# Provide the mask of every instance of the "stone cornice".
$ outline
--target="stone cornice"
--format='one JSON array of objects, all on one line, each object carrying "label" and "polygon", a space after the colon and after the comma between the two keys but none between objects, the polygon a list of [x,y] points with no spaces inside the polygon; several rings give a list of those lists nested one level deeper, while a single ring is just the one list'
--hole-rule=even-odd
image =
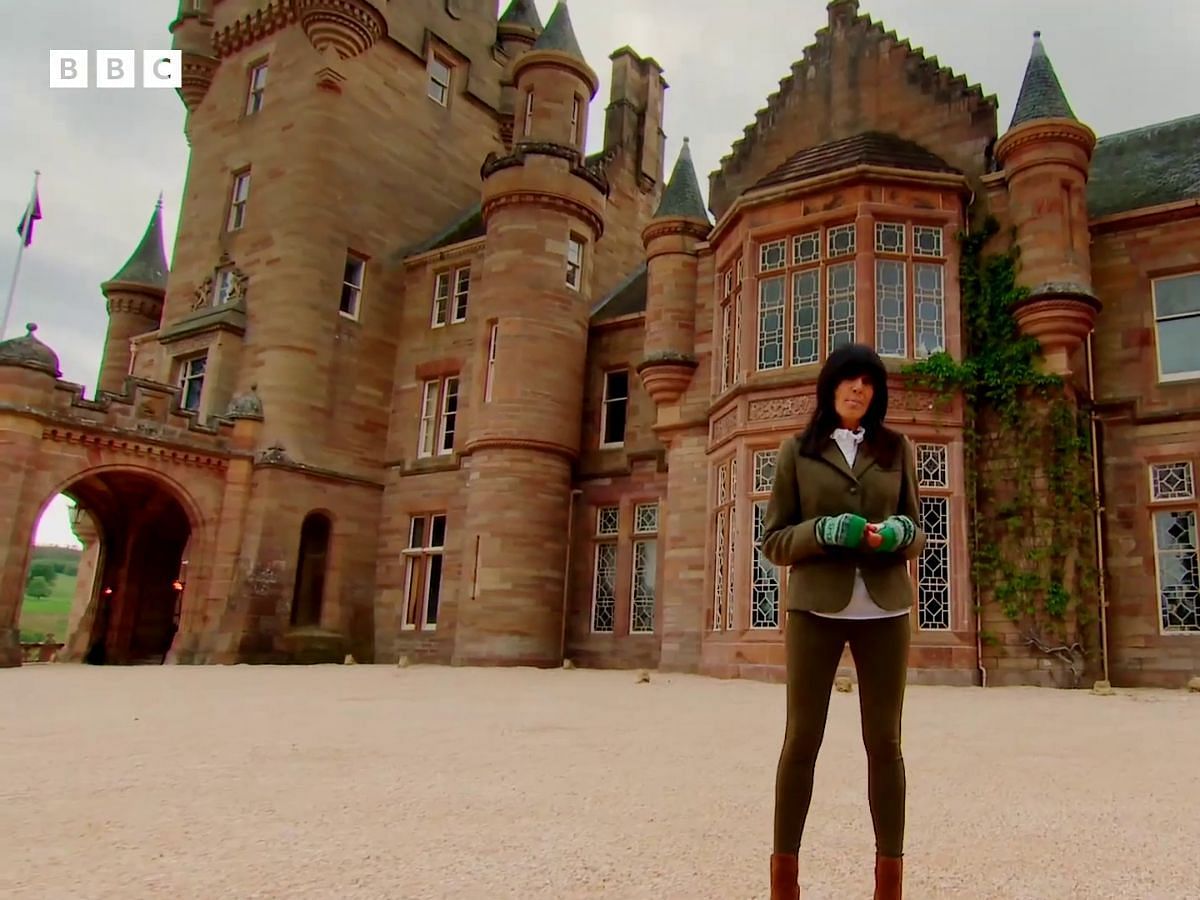
[{"label": "stone cornice", "polygon": [[1189,199],[1184,201],[1139,208],[1092,219],[1089,223],[1089,228],[1093,234],[1104,234],[1118,231],[1182,221],[1200,217],[1200,199]]},{"label": "stone cornice", "polygon": [[707,238],[712,229],[711,224],[700,220],[682,217],[672,217],[653,220],[643,229],[642,235],[643,245],[649,244],[657,238],[683,235],[693,237],[702,240]]},{"label": "stone cornice", "polygon": [[559,443],[532,439],[498,437],[482,438],[469,442],[463,455],[471,455],[484,450],[495,449],[520,450],[544,453],[560,457],[572,463],[578,459],[579,453],[577,449]]},{"label": "stone cornice", "polygon": [[482,211],[485,222],[496,210],[509,206],[518,206],[522,205],[537,206],[564,211],[581,219],[586,222],[597,240],[604,234],[604,220],[590,208],[567,197],[540,191],[530,190],[526,191],[512,191],[489,199],[483,205]]},{"label": "stone cornice", "polygon": [[52,442],[85,447],[94,450],[145,459],[153,459],[189,467],[222,471],[228,466],[228,455],[209,452],[178,446],[146,435],[97,430],[95,426],[83,427],[62,424],[45,427],[41,438]]},{"label": "stone cornice", "polygon": [[[941,172],[927,172],[872,165],[858,165],[834,172],[786,183],[748,191],[740,195],[729,207],[712,228],[708,238],[709,243],[716,244],[723,233],[727,231],[742,213],[751,208],[793,199],[811,193],[827,190],[855,182],[883,182],[953,190],[965,197],[970,195],[972,188],[966,175]],[[915,208],[914,214],[926,212]]]},{"label": "stone cornice", "polygon": [[1043,119],[1028,122],[1018,126],[1004,134],[997,142],[994,149],[994,155],[1001,165],[1016,151],[1033,143],[1037,144],[1062,142],[1077,146],[1090,158],[1097,141],[1095,133],[1087,126],[1073,119]]},{"label": "stone cornice", "polygon": [[224,59],[286,27],[299,22],[299,13],[296,0],[270,0],[266,5],[244,16],[230,25],[216,32],[213,37],[213,47],[217,58]]}]

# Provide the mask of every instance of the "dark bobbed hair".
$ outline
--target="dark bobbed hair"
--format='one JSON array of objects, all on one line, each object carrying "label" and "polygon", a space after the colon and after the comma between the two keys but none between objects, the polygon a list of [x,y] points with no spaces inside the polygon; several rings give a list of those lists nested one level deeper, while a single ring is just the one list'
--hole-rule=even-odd
[{"label": "dark bobbed hair", "polygon": [[899,433],[887,427],[884,422],[888,407],[887,371],[882,361],[873,348],[860,344],[849,344],[841,347],[829,355],[818,377],[816,391],[816,407],[808,425],[799,437],[799,449],[802,454],[819,458],[834,430],[842,425],[835,406],[835,389],[843,381],[867,375],[873,384],[874,394],[861,423],[865,432],[864,443],[883,466],[891,468],[900,449],[902,439]]}]

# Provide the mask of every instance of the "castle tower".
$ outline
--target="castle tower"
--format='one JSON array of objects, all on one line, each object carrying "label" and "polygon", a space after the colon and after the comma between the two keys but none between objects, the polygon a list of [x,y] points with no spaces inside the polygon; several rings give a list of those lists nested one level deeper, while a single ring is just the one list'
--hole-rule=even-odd
[{"label": "castle tower", "polygon": [[469,551],[463,569],[478,576],[460,603],[452,661],[457,664],[558,665],[562,660],[565,584],[573,464],[579,454],[594,246],[601,236],[608,187],[603,175],[584,167],[585,123],[599,81],[581,54],[565,3],[559,4],[533,48],[516,62],[515,77],[519,106],[514,153],[503,157],[489,156],[483,167],[482,210],[488,232],[479,299],[480,340],[493,364],[474,386],[480,401],[473,409],[466,514]]},{"label": "castle tower", "polygon": [[515,61],[531,49],[545,28],[536,9],[535,0],[512,0],[511,4],[497,22],[497,42],[508,61],[505,74],[501,82],[501,109],[504,114],[502,121],[502,135],[505,147],[511,148],[513,139],[516,104],[516,92],[513,76]]},{"label": "castle tower", "polygon": [[25,488],[29,473],[35,470],[44,451],[41,441],[41,427],[32,428],[19,410],[52,408],[56,382],[61,375],[59,360],[54,351],[34,336],[38,325],[29,323],[25,335],[0,342],[0,394],[5,400],[4,409],[0,409],[0,444],[3,448],[4,465],[0,469],[0,669],[20,665],[21,653],[17,623],[17,613],[22,603],[29,552],[29,536],[35,525],[32,505],[43,499],[31,500]]},{"label": "castle tower", "polygon": [[1009,130],[999,139],[994,150],[1006,181],[1009,213],[1021,252],[1020,283],[1031,290],[1031,297],[1015,311],[1022,332],[1039,338],[1050,372],[1068,374],[1070,355],[1092,329],[1100,304],[1092,292],[1086,188],[1096,135],[1074,116],[1038,33],[1034,32],[1034,44]]},{"label": "castle tower", "polygon": [[[170,25],[169,30],[172,35],[172,48],[181,51],[182,62],[181,85],[177,92],[187,108],[189,121],[191,112],[203,101],[212,83],[219,64],[213,49],[213,19],[211,13],[211,0],[180,0],[177,18]],[[185,123],[185,133],[190,138],[190,131]]]},{"label": "castle tower", "polygon": [[534,0],[513,0],[508,8],[499,18],[497,26],[497,41],[504,52],[509,58],[515,58],[532,48],[544,27],[536,8]]},{"label": "castle tower", "polygon": [[688,140],[685,136],[682,149],[658,208],[643,233],[648,265],[646,328],[643,361],[637,369],[648,393],[660,409],[674,402],[686,388],[697,365],[694,353],[695,309],[699,242],[706,238],[711,229],[692,159]]},{"label": "castle tower", "polygon": [[131,362],[131,342],[133,338],[159,328],[167,284],[168,268],[163,240],[162,221],[162,199],[161,194],[139,244],[119,271],[100,287],[106,299],[109,319],[98,382],[97,391],[120,393]]}]

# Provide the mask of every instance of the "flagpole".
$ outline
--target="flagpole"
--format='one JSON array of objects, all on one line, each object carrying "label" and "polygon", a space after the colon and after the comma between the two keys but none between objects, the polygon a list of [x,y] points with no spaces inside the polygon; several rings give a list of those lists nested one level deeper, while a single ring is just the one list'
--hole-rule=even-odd
[{"label": "flagpole", "polygon": [[25,215],[25,226],[20,235],[20,243],[2,319],[0,323],[0,340],[4,340],[7,332],[7,328],[12,309],[21,263],[29,234],[33,226],[33,213],[36,207],[38,184],[41,170],[35,170],[35,174],[33,186]]}]

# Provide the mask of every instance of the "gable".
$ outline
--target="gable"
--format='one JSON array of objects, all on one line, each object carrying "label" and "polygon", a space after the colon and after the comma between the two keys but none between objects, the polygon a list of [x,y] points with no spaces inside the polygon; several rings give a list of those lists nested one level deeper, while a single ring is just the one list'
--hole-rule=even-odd
[{"label": "gable", "polygon": [[829,25],[817,32],[816,39],[768,101],[710,178],[710,208],[718,220],[738,196],[798,152],[867,132],[883,132],[919,144],[973,181],[985,173],[989,148],[997,136],[997,100],[939,63],[859,12],[857,0],[837,0],[829,6]]}]

